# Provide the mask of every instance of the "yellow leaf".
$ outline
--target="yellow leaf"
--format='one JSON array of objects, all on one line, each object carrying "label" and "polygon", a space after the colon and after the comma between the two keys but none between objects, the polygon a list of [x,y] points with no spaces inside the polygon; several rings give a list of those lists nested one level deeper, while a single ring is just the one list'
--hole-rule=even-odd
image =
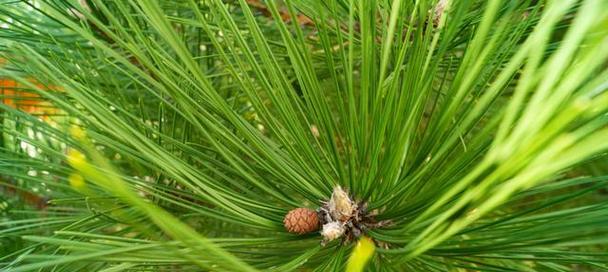
[{"label": "yellow leaf", "polygon": [[81,152],[75,149],[70,149],[68,150],[67,159],[69,165],[75,168],[80,170],[85,163],[86,165],[86,159],[85,155]]},{"label": "yellow leaf", "polygon": [[375,246],[373,242],[370,238],[363,236],[357,243],[347,263],[346,272],[361,272],[365,267],[367,263],[373,255],[375,250]]},{"label": "yellow leaf", "polygon": [[68,180],[71,186],[77,188],[81,188],[85,186],[85,182],[83,177],[79,174],[73,173],[68,178]]},{"label": "yellow leaf", "polygon": [[75,125],[71,126],[69,131],[72,136],[76,139],[81,140],[85,138],[86,136],[86,132],[82,129],[79,127]]}]

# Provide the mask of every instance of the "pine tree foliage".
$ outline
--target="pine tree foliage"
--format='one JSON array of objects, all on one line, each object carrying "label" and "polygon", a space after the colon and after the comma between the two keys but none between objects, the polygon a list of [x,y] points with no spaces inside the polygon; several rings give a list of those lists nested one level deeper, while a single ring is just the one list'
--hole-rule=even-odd
[{"label": "pine tree foliage", "polygon": [[1,127],[0,184],[3,192],[0,228],[0,266],[3,271],[343,271],[355,244],[337,240],[322,246],[319,233],[296,235],[287,232],[282,224],[286,212],[297,207],[319,208],[338,184],[393,224],[365,232],[377,248],[366,268],[371,271],[608,271],[608,213],[606,152],[608,143],[608,1],[600,0],[409,0],[295,0],[262,2],[241,0],[46,0],[34,1],[0,0],[0,77],[20,83],[2,90],[2,99],[24,99],[19,93],[29,93],[53,111],[41,114],[0,103]]}]

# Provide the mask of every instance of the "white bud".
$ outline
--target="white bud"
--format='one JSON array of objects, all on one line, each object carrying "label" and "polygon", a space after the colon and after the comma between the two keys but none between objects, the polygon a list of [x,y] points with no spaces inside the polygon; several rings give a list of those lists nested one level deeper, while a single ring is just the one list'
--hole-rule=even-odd
[{"label": "white bud", "polygon": [[449,3],[448,0],[439,0],[434,10],[434,22],[435,26],[437,26],[444,15],[444,12],[447,7]]},{"label": "white bud", "polygon": [[328,204],[330,214],[334,220],[338,220],[344,222],[352,217],[356,211],[356,206],[345,191],[339,186],[335,187],[330,200]]},{"label": "white bud", "polygon": [[331,241],[338,238],[344,234],[345,230],[345,228],[343,224],[339,222],[331,222],[323,225],[321,233],[323,237],[324,237],[326,241]]}]

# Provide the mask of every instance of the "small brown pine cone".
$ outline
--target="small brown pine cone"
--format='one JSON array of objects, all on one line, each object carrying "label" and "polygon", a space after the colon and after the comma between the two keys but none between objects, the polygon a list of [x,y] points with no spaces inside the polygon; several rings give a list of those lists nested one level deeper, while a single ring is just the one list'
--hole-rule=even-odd
[{"label": "small brown pine cone", "polygon": [[284,225],[288,232],[300,234],[310,233],[319,229],[319,219],[316,211],[306,208],[297,208],[288,212],[284,219]]}]

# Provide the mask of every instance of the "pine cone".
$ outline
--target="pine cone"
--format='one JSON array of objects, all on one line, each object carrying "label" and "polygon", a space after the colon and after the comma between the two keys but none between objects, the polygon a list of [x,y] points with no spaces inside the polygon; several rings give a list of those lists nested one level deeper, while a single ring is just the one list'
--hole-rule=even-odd
[{"label": "pine cone", "polygon": [[316,211],[306,208],[297,208],[288,212],[284,219],[284,225],[288,232],[300,234],[310,233],[319,229],[319,219]]}]

